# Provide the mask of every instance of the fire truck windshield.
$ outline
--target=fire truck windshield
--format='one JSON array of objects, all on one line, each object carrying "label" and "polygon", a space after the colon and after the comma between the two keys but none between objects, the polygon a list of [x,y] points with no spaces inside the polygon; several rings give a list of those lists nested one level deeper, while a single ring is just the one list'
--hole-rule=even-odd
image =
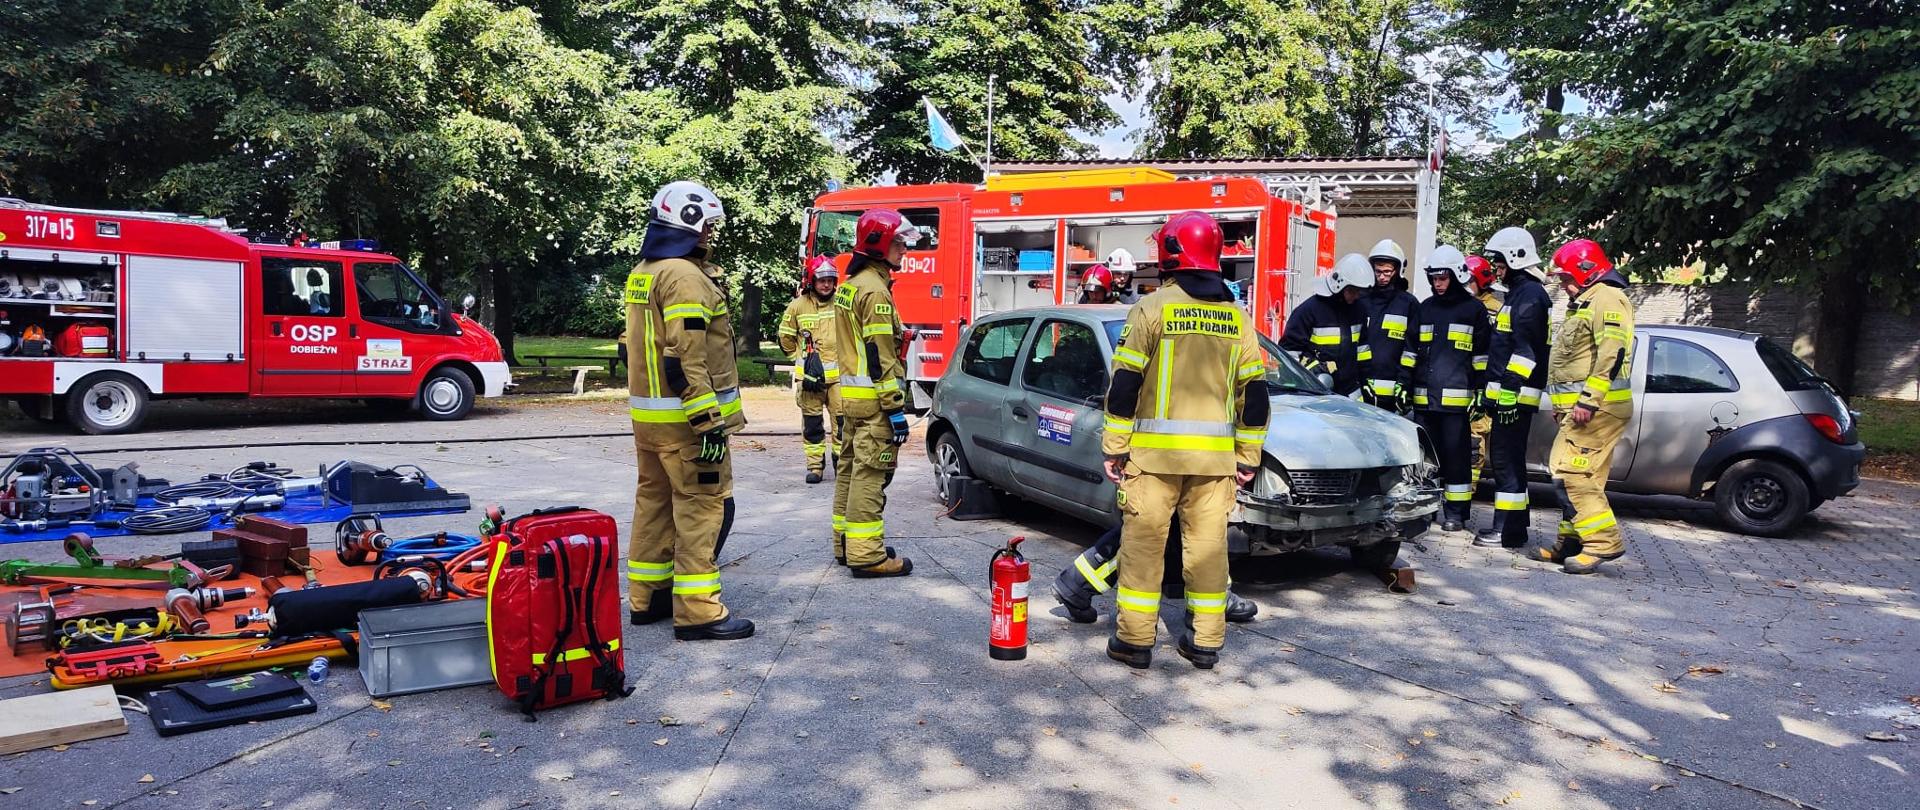
[{"label": "fire truck windshield", "polygon": [[812,254],[834,256],[852,251],[855,238],[855,228],[860,212],[821,211],[817,213],[815,223],[815,233]]},{"label": "fire truck windshield", "polygon": [[363,317],[421,329],[435,329],[441,326],[439,301],[424,286],[400,265],[391,263],[357,263],[354,270],[360,310]]}]

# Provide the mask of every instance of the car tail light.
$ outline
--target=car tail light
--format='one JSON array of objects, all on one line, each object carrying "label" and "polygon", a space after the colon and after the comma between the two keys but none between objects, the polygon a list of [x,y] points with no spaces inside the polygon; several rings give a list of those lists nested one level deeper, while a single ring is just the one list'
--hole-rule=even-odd
[{"label": "car tail light", "polygon": [[1836,419],[1826,414],[1811,413],[1803,415],[1816,431],[1831,442],[1838,443],[1845,443],[1844,432]]}]

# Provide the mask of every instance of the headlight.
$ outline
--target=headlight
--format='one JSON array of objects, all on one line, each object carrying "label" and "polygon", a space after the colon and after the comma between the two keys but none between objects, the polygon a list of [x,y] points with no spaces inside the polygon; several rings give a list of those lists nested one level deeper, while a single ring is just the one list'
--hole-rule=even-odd
[{"label": "headlight", "polygon": [[1253,481],[1253,489],[1256,496],[1269,499],[1288,499],[1291,494],[1291,485],[1284,470],[1275,462],[1267,458]]}]

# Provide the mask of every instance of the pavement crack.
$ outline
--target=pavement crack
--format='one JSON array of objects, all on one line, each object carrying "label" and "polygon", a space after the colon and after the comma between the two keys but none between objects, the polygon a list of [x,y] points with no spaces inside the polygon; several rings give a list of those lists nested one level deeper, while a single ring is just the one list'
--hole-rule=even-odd
[{"label": "pavement crack", "polygon": [[756,685],[747,703],[728,730],[721,750],[714,760],[703,780],[699,791],[689,808],[697,808],[711,784],[713,777],[752,710],[756,706],[767,684],[772,680],[775,670],[790,646],[792,641],[800,632],[800,628],[825,582],[829,567],[823,565],[819,576],[809,592],[805,603],[788,625],[790,629]]}]

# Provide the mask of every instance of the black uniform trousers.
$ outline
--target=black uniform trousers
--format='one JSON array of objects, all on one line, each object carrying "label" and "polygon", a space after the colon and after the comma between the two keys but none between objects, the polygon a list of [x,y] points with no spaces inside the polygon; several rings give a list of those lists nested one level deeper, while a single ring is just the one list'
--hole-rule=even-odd
[{"label": "black uniform trousers", "polygon": [[1433,443],[1446,493],[1442,516],[1447,521],[1468,522],[1471,513],[1473,450],[1469,415],[1463,411],[1418,410],[1415,414]]},{"label": "black uniform trousers", "polygon": [[1529,512],[1526,458],[1527,441],[1534,415],[1532,411],[1521,411],[1516,419],[1505,425],[1496,414],[1489,436],[1489,450],[1495,483],[1495,513],[1493,531],[1499,535],[1504,546],[1514,548],[1524,547],[1528,541]]}]

